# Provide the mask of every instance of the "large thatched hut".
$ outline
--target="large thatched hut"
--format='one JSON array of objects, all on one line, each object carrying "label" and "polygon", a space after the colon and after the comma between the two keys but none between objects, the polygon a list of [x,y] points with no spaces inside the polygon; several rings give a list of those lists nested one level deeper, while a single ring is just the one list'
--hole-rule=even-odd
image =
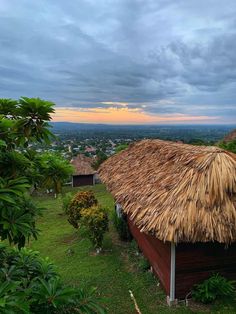
[{"label": "large thatched hut", "polygon": [[71,160],[71,163],[74,167],[74,172],[72,176],[72,186],[75,187],[89,185],[93,185],[95,184],[95,180],[96,172],[92,167],[92,162],[93,162],[92,158],[86,156],[82,154],[78,154],[76,157]]},{"label": "large thatched hut", "polygon": [[99,171],[101,178],[122,208],[127,217],[130,229],[144,255],[148,258],[154,271],[158,276],[171,302],[179,298],[184,298],[191,290],[193,285],[210,276],[212,272],[218,272],[229,278],[236,278],[236,155],[216,147],[200,147],[158,140],[143,140],[132,145],[124,151],[111,157],[103,163]]}]

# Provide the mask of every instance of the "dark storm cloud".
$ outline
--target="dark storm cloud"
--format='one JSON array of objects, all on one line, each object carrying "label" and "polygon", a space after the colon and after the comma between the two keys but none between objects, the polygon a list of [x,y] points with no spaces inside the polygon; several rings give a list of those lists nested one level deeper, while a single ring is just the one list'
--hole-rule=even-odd
[{"label": "dark storm cloud", "polygon": [[229,0],[224,7],[221,0],[194,1],[128,0],[76,0],[72,1],[52,0],[37,1],[23,0],[0,0],[0,89],[1,97],[38,96],[55,101],[58,106],[87,109],[98,108],[107,108],[106,102],[111,102],[110,106],[119,107],[118,102],[125,102],[127,108],[141,110],[151,114],[176,114],[220,116],[227,122],[229,118],[235,117],[236,91],[236,6],[235,0]]}]

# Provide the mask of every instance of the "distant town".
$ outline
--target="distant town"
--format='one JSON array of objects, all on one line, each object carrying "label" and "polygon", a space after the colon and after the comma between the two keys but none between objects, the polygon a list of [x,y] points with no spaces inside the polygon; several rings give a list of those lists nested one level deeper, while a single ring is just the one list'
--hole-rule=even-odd
[{"label": "distant town", "polygon": [[131,143],[146,138],[157,138],[165,140],[179,141],[185,143],[200,145],[213,145],[222,140],[226,134],[235,128],[235,125],[195,125],[191,126],[187,125],[172,125],[174,126],[162,125],[158,126],[154,125],[149,126],[145,125],[119,125],[79,124],[81,123],[56,122],[58,123],[51,123],[52,129],[55,136],[54,140],[50,145],[40,144],[35,145],[38,152],[58,152],[67,159],[71,159],[79,154],[83,154],[88,157],[105,159],[127,146]]}]

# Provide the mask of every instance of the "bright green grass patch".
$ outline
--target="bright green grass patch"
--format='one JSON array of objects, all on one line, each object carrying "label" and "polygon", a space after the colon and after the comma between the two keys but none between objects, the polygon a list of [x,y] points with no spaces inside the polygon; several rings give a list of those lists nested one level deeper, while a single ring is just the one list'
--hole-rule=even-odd
[{"label": "bright green grass patch", "polygon": [[[51,196],[44,196],[35,198],[40,205],[45,208],[43,215],[38,221],[38,227],[41,231],[39,239],[30,243],[32,248],[41,252],[43,256],[49,256],[55,263],[65,283],[83,287],[97,287],[97,291],[101,296],[110,314],[135,314],[134,305],[128,293],[131,289],[143,314],[168,313],[193,313],[201,313],[202,311],[191,309],[181,306],[170,309],[166,304],[165,296],[156,279],[148,272],[144,273],[137,269],[129,257],[129,244],[120,242],[111,223],[109,232],[106,234],[104,242],[104,252],[98,255],[94,254],[90,242],[86,239],[67,222],[67,219],[62,210],[60,198],[55,199]],[[103,185],[97,185],[93,187],[86,187],[80,190],[90,189],[94,191],[100,204],[106,207],[111,213],[114,207],[114,201]],[[75,194],[79,188],[66,188],[64,192],[71,191]],[[218,311],[218,313],[230,313],[232,307],[228,307],[226,311]]]}]

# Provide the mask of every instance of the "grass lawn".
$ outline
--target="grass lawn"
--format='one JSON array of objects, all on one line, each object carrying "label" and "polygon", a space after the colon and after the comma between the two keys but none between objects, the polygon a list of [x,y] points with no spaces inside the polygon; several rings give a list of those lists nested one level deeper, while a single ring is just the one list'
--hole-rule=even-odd
[{"label": "grass lawn", "polygon": [[[41,231],[38,241],[31,241],[30,246],[34,249],[40,251],[43,256],[48,256],[58,267],[58,269],[65,283],[72,285],[83,287],[96,287],[109,313],[114,314],[131,314],[136,313],[134,306],[129,294],[131,289],[143,314],[170,313],[201,313],[209,310],[199,307],[187,308],[183,306],[179,306],[171,309],[167,306],[165,296],[158,284],[158,281],[148,272],[144,272],[138,269],[134,260],[130,256],[130,244],[120,242],[112,225],[104,240],[104,253],[96,255],[93,250],[89,241],[81,236],[80,232],[75,230],[67,221],[66,217],[62,211],[60,199],[55,199],[51,196],[43,196],[34,198],[45,210],[42,217],[38,219],[38,227]],[[105,189],[104,185],[97,185],[91,188],[95,193],[99,203],[109,209],[110,213],[113,210],[114,204],[112,197]],[[236,307],[234,308],[221,305],[210,309],[210,313],[236,313]],[[78,192],[78,188],[71,189],[67,188],[65,189],[74,193]]]}]

